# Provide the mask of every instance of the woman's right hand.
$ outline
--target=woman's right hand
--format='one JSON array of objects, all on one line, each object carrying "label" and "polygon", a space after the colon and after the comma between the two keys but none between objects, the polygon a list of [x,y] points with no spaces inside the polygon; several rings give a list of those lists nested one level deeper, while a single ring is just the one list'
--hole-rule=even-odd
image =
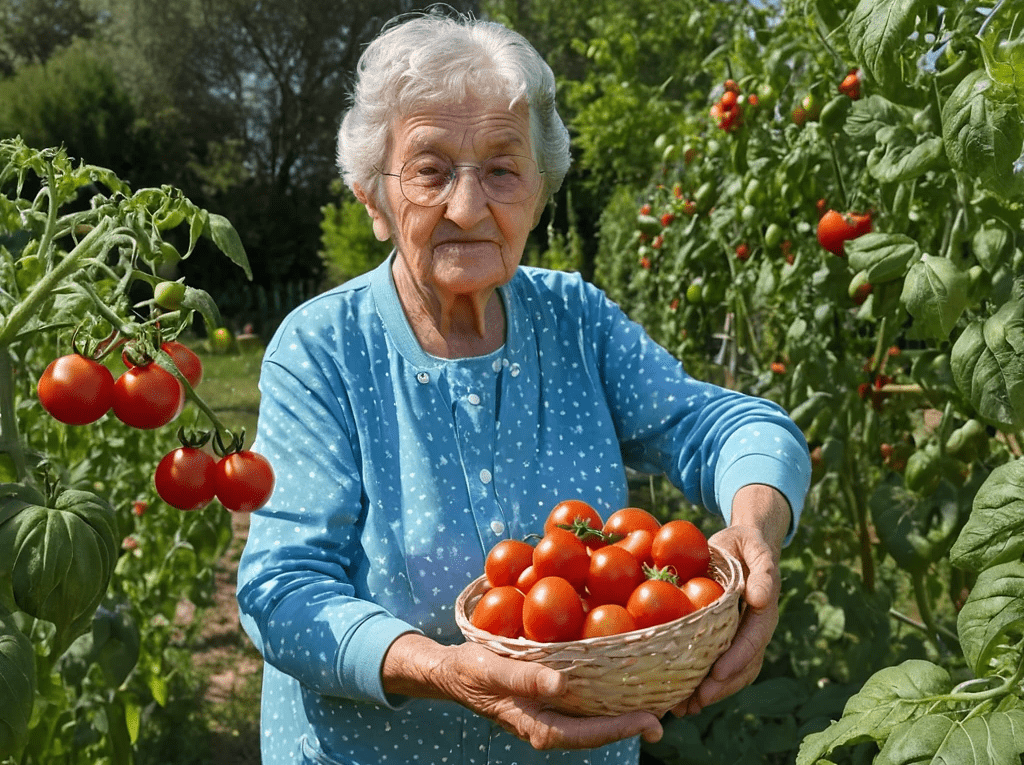
[{"label": "woman's right hand", "polygon": [[491,720],[538,749],[581,749],[594,748],[639,735],[649,742],[655,742],[662,737],[662,728],[657,716],[646,712],[632,712],[617,716],[575,717],[565,715],[547,707],[546,702],[564,693],[567,680],[561,673],[540,664],[501,657],[480,645],[469,643],[452,646],[443,646],[422,635],[410,633],[400,637],[391,646],[385,659],[383,674],[384,688],[389,693],[421,697],[450,699]]}]

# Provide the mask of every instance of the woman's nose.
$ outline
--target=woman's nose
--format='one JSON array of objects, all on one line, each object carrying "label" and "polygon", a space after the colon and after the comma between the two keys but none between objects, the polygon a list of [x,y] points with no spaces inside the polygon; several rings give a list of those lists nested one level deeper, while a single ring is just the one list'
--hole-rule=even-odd
[{"label": "woman's nose", "polygon": [[470,228],[489,214],[488,200],[484,192],[478,169],[473,166],[454,167],[455,176],[451,181],[453,187],[446,202],[445,216],[464,229]]}]

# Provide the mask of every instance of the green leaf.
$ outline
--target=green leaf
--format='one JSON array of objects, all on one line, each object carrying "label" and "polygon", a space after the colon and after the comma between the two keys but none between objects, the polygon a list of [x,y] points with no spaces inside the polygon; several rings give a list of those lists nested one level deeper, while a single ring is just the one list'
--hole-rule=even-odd
[{"label": "green leaf", "polygon": [[971,514],[950,552],[950,561],[959,568],[977,572],[994,565],[1020,559],[1024,551],[1024,459],[1019,459],[994,468],[975,496]]},{"label": "green leaf", "polygon": [[249,280],[253,278],[251,268],[244,247],[237,231],[227,218],[221,215],[210,213],[203,233],[211,238],[215,245],[230,259],[237,265],[242,268]]},{"label": "green leaf", "polygon": [[18,628],[10,614],[0,611],[0,760],[17,755],[27,733],[34,704],[36,689],[35,655],[32,643]]},{"label": "green leaf", "polygon": [[978,263],[990,273],[996,270],[1001,263],[1013,252],[1014,240],[1012,231],[1005,223],[994,219],[988,219],[981,222],[974,234],[971,241],[973,251]]},{"label": "green leaf", "polygon": [[923,255],[921,259],[911,267],[904,284],[901,301],[914,320],[912,331],[916,338],[946,340],[967,306],[969,277],[951,261],[945,258]]},{"label": "green leaf", "polygon": [[901,727],[891,735],[874,761],[874,765],[906,765],[927,762],[954,765],[1020,765],[1020,755],[1024,750],[1024,710],[1013,709],[1004,711],[969,717],[965,720],[943,715],[929,715]]},{"label": "green leaf", "polygon": [[868,280],[871,284],[875,285],[903,277],[912,260],[920,259],[921,251],[917,241],[905,235],[872,232],[846,242],[846,253],[851,270],[855,272],[866,271]]},{"label": "green leaf", "polygon": [[882,183],[899,182],[913,179],[939,166],[943,156],[943,140],[937,136],[919,136],[908,127],[900,126],[883,129],[879,133],[880,142],[869,154],[867,160],[867,169],[874,178]]},{"label": "green leaf", "polygon": [[1014,163],[1021,155],[1024,144],[1024,121],[1016,105],[1007,103],[992,93],[993,83],[983,70],[977,70],[964,78],[950,96],[943,108],[942,121],[946,155],[954,169],[970,177],[993,193],[1015,202],[1024,192],[1024,175],[1014,172]]},{"label": "green leaf", "polygon": [[956,384],[975,408],[980,418],[996,426],[1014,430],[1024,426],[1024,300],[1006,302],[994,315],[985,320],[976,320],[967,327],[954,344],[951,354],[951,366]]},{"label": "green leaf", "polygon": [[861,0],[849,17],[847,34],[856,60],[867,71],[883,93],[898,92],[902,90],[908,77],[904,69],[904,59],[901,52],[915,25],[918,14],[925,4],[920,0]]},{"label": "green leaf", "polygon": [[886,128],[910,124],[915,110],[897,104],[877,94],[853,102],[850,113],[844,125],[845,132],[853,138],[873,142],[880,131]]},{"label": "green leaf", "polygon": [[988,76],[1010,95],[1016,102],[1019,109],[1024,110],[1024,9],[1019,2],[1000,2],[990,12],[978,36],[981,40],[981,50]]},{"label": "green leaf", "polygon": [[[1024,563],[1014,561],[987,568],[979,574],[974,586],[957,619],[957,628],[965,658],[976,676],[986,676],[989,661],[998,653],[1006,650],[1008,641],[1016,642],[1017,638],[1024,627]],[[1020,651],[1019,643],[1014,650]]]},{"label": "green leaf", "polygon": [[203,316],[208,332],[212,334],[215,329],[224,325],[218,306],[210,295],[203,290],[187,286],[181,307],[184,310],[192,310],[197,311]]},{"label": "green leaf", "polygon": [[[869,501],[870,510],[881,544],[901,568],[911,572],[921,572],[945,554],[956,530],[959,516],[958,496],[949,482],[940,482],[936,476],[937,489],[924,496],[908,491],[894,478],[877,486]],[[942,466],[934,466],[934,470],[940,470]]]},{"label": "green leaf", "polygon": [[898,726],[922,717],[932,705],[932,698],[950,691],[951,683],[948,672],[943,668],[923,660],[908,660],[896,666],[882,669],[867,680],[861,690],[849,699],[841,718],[824,731],[807,736],[801,744],[795,765],[814,765],[839,747],[874,740],[882,744]]}]

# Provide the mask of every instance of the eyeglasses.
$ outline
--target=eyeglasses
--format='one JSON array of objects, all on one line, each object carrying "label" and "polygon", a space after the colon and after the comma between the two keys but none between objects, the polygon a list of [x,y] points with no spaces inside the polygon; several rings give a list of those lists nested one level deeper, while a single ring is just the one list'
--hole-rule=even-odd
[{"label": "eyeglasses", "polygon": [[457,185],[457,170],[462,168],[475,170],[477,178],[486,197],[492,201],[503,204],[513,204],[527,200],[539,190],[541,172],[533,159],[518,155],[502,155],[491,157],[479,165],[454,164],[450,159],[437,155],[427,154],[411,158],[403,166],[399,173],[387,173],[377,170],[382,175],[398,178],[403,196],[412,204],[423,207],[437,206],[446,202]]}]

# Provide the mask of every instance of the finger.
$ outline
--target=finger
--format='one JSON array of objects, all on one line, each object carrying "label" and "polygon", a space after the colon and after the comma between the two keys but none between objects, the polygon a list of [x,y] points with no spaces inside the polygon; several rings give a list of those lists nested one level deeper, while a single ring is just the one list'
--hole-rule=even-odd
[{"label": "finger", "polygon": [[503,658],[483,648],[474,656],[475,665],[484,684],[501,695],[550,698],[559,696],[565,691],[567,680],[562,673],[540,664]]},{"label": "finger", "polygon": [[761,611],[748,609],[742,618],[740,626],[729,648],[716,662],[711,671],[711,676],[717,680],[721,681],[741,671],[752,663],[759,660],[774,633],[779,618],[777,608],[768,608]]},{"label": "finger", "polygon": [[652,714],[645,712],[631,712],[616,716],[598,717],[571,717],[550,709],[541,711],[532,717],[527,704],[522,709],[521,731],[535,749],[584,749],[600,747],[617,741],[638,736],[651,743],[658,741],[664,733],[660,721]]}]

